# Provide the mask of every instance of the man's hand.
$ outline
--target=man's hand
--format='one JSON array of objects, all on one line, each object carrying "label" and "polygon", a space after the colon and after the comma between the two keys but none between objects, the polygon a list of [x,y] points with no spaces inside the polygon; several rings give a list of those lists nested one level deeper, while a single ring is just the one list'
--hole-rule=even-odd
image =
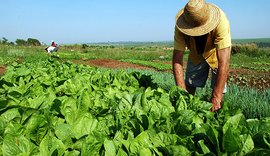
[{"label": "man's hand", "polygon": [[216,111],[220,109],[221,109],[221,100],[218,100],[218,99],[214,97],[214,98],[211,99],[212,105],[211,109],[209,110],[212,112]]},{"label": "man's hand", "polygon": [[230,47],[222,49],[218,50],[217,51],[217,55],[218,63],[217,76],[216,83],[213,89],[211,103],[212,101],[213,107],[212,105],[211,111],[215,111],[220,109],[221,107],[221,103],[223,96],[223,92],[227,79],[229,71],[230,57],[231,48]]}]

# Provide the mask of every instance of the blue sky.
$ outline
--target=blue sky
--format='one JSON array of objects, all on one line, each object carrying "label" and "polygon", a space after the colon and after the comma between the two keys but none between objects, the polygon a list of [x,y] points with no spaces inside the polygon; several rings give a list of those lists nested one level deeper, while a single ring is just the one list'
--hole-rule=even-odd
[{"label": "blue sky", "polygon": [[[134,41],[172,41],[173,39],[175,16],[178,11],[189,1],[187,0],[172,0],[168,1],[162,0],[76,0],[5,0],[1,2],[0,8],[1,12],[0,17],[1,22],[0,27],[0,38],[5,37],[10,41],[14,41],[18,39],[36,38],[43,42],[48,43],[52,40],[62,43],[80,43],[103,42]],[[232,38],[270,38],[270,19],[269,14],[270,0],[208,0],[207,2],[213,3],[220,7],[227,15],[230,21],[231,27]]]}]

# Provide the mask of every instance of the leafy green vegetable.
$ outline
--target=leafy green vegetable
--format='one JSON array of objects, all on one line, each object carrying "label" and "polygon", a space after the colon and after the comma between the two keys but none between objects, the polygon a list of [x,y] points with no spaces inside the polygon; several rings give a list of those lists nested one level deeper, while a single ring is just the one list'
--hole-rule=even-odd
[{"label": "leafy green vegetable", "polygon": [[269,154],[270,146],[270,118],[246,120],[240,110],[230,110],[224,105],[222,110],[214,113],[209,111],[211,107],[211,103],[202,100],[198,97],[190,95],[185,91],[173,86],[169,92],[159,87],[152,81],[151,76],[141,74],[137,72],[129,73],[122,71],[113,72],[109,70],[101,70],[91,67],[53,60],[33,63],[14,64],[8,67],[6,73],[0,79],[0,147],[3,155],[68,155],[72,156],[83,155],[160,155],[257,155]]}]

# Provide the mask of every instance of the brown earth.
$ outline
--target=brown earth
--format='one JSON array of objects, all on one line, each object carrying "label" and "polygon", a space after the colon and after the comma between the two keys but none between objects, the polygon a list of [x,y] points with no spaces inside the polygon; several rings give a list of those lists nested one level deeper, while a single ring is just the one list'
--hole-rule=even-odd
[{"label": "brown earth", "polygon": [[1,77],[4,73],[6,69],[5,67],[0,67],[0,75]]},{"label": "brown earth", "polygon": [[238,69],[230,69],[229,76],[229,82],[235,83],[236,84],[240,86],[254,87],[259,89],[263,89],[270,88],[270,72],[268,71],[255,71],[255,70],[236,68]]},{"label": "brown earth", "polygon": [[107,59],[97,59],[95,60],[84,60],[86,61],[80,60],[75,60],[74,63],[80,64],[91,65],[89,66],[99,67],[119,69],[128,69],[128,68],[144,70],[154,70],[154,68],[152,68],[140,65],[130,63],[126,62],[122,62],[117,60]]},{"label": "brown earth", "polygon": [[[258,71],[247,69],[236,68],[234,69],[230,69],[229,74],[228,82],[230,83],[234,83],[240,86],[255,87],[253,88],[263,89],[270,88],[270,72],[264,71]],[[75,60],[74,63],[88,65],[96,67],[113,68],[113,69],[117,68],[118,69],[127,69],[129,68],[143,70],[156,70],[153,68],[144,66],[130,63],[126,62],[116,61],[118,60],[106,59],[98,59],[94,60]],[[0,67],[0,77],[5,72],[6,68],[4,67]],[[171,62],[170,62],[166,62],[164,63],[171,64]]]}]

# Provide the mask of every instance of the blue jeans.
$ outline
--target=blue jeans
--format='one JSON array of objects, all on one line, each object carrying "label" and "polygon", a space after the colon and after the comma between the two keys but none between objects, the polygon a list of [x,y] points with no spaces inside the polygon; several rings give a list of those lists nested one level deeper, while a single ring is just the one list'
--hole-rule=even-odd
[{"label": "blue jeans", "polygon": [[[206,61],[202,61],[202,62],[196,65],[194,65],[189,59],[188,61],[186,71],[185,80],[185,84],[190,87],[196,88],[197,87],[204,87],[206,83],[210,69],[211,69],[211,74],[212,75],[211,82],[211,88],[213,89],[215,85],[217,76],[217,69],[212,69],[210,67]],[[223,93],[226,93],[227,91],[227,87],[226,83],[224,89]]]}]

